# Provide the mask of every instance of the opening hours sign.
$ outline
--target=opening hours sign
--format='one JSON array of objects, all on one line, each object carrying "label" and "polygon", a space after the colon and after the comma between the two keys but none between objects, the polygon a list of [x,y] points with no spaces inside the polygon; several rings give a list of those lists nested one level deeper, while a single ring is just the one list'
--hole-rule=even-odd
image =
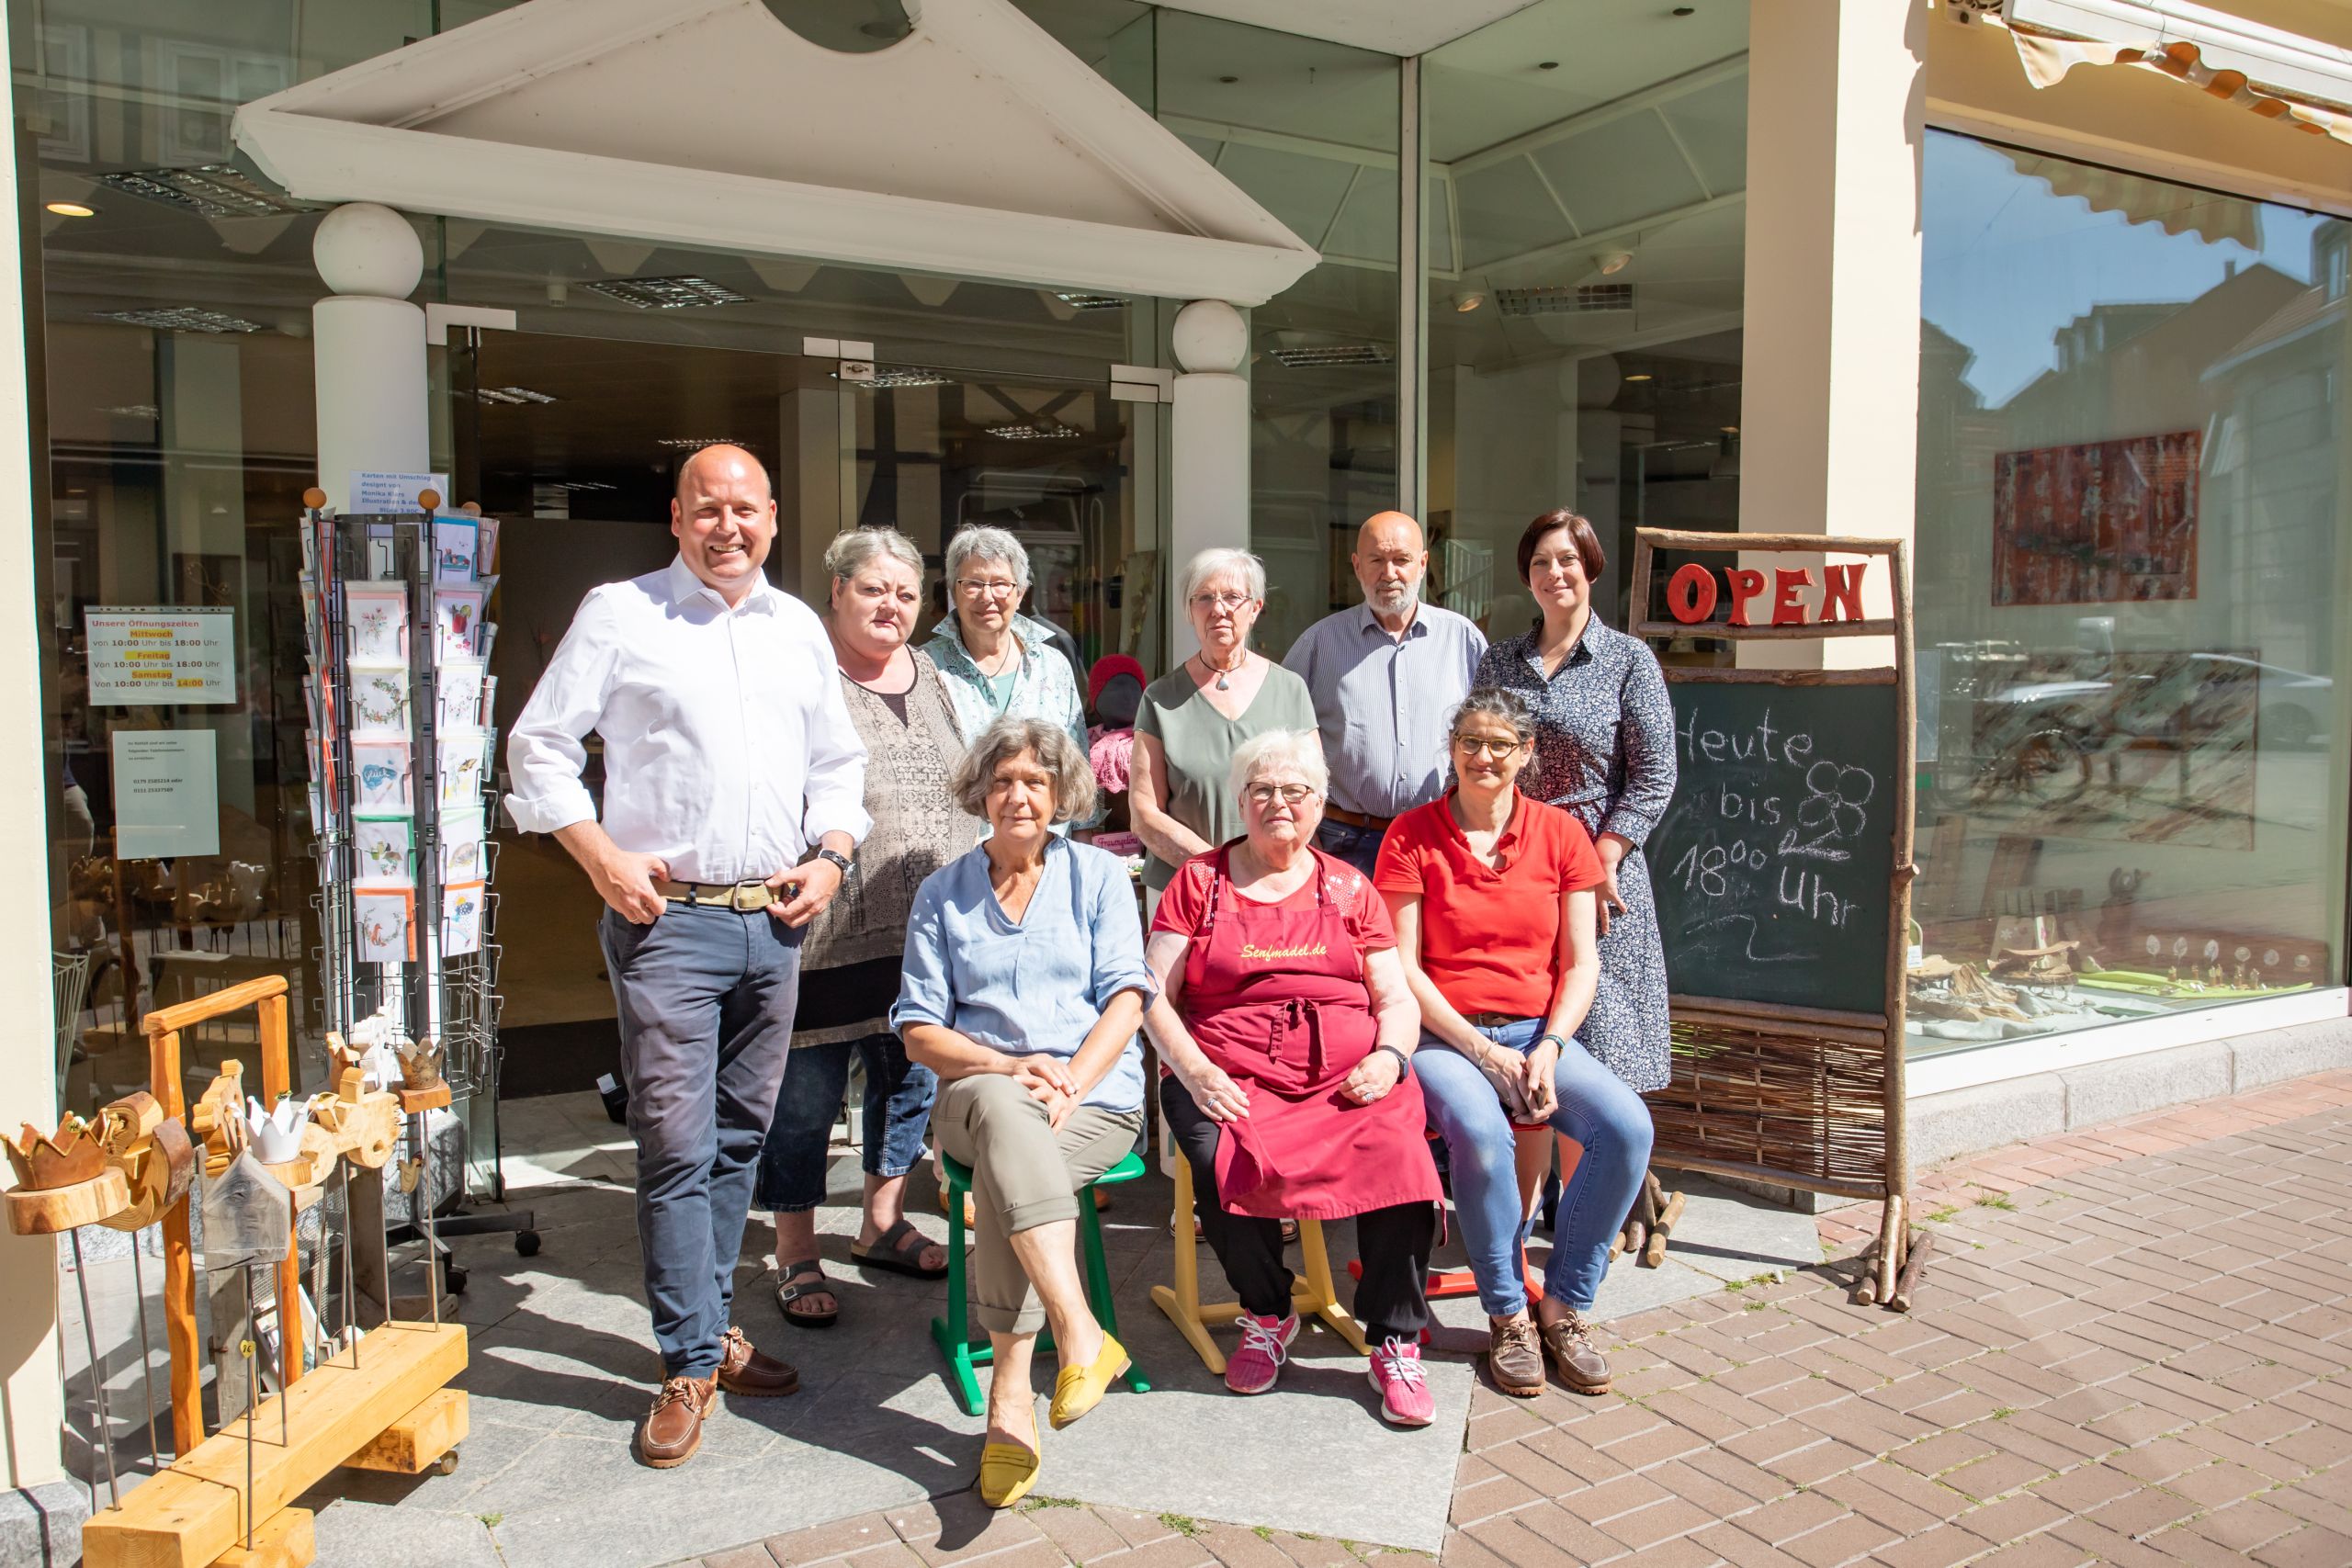
[{"label": "opening hours sign", "polygon": [[164,608],[89,609],[85,614],[90,703],[94,705],[219,704],[235,702],[234,612],[232,608]]}]

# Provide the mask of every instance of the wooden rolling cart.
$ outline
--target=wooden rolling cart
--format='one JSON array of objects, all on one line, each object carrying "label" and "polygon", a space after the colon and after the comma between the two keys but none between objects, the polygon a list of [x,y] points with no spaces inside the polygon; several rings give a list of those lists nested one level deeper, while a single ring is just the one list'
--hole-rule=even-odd
[{"label": "wooden rolling cart", "polygon": [[[1655,1165],[1882,1204],[1882,1230],[1861,1258],[1854,1300],[1905,1311],[1927,1245],[1908,1229],[1904,1012],[1912,854],[1915,734],[1910,583],[1901,541],[1848,536],[1696,533],[1642,528],[1637,535],[1627,629],[1645,639],[1700,638],[1747,643],[1875,637],[1892,640],[1892,660],[1859,668],[1667,667],[1680,777],[1674,802],[1645,846],[1672,983],[1673,1081],[1647,1097],[1656,1126]],[[1663,615],[1652,592],[1657,551],[1685,558],[1664,585]],[[1865,619],[1865,595],[1884,592],[1888,614]],[[1736,557],[1730,567],[1702,564],[1707,555]]]}]

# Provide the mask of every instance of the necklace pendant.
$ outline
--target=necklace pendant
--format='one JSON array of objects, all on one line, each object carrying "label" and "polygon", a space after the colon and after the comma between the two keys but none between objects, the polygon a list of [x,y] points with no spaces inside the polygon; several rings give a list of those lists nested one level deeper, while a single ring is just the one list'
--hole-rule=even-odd
[{"label": "necklace pendant", "polygon": [[1229,682],[1225,673],[1219,672],[1216,684],[1218,690],[1225,691],[1229,689]]}]

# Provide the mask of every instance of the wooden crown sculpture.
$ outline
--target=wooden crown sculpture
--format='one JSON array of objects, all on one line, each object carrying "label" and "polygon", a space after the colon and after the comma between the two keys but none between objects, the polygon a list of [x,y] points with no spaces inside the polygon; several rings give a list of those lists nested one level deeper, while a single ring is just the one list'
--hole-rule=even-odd
[{"label": "wooden crown sculpture", "polygon": [[18,1135],[4,1140],[8,1159],[21,1187],[30,1190],[55,1190],[95,1179],[106,1167],[106,1152],[96,1126],[69,1111],[59,1123],[54,1134],[45,1134],[27,1122]]}]

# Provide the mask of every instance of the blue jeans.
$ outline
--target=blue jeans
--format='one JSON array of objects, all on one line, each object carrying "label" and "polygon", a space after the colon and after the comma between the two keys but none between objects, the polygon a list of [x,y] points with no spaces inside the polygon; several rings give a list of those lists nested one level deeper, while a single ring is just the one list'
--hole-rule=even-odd
[{"label": "blue jeans", "polygon": [[910,1063],[898,1036],[886,1032],[854,1040],[792,1048],[760,1160],[753,1206],[773,1212],[799,1213],[817,1208],[826,1196],[826,1165],[831,1129],[845,1095],[850,1059],[854,1052],[865,1066],[863,1167],[866,1175],[888,1179],[905,1176],[920,1159],[937,1081],[932,1068]]},{"label": "blue jeans", "polygon": [[1317,828],[1316,841],[1318,848],[1359,870],[1368,879],[1374,875],[1378,853],[1385,837],[1385,829],[1364,828],[1337,821],[1327,817]]},{"label": "blue jeans", "polygon": [[[1582,1155],[1561,1197],[1544,1283],[1546,1295],[1579,1312],[1591,1309],[1607,1269],[1609,1244],[1622,1225],[1644,1179],[1654,1136],[1646,1103],[1573,1040],[1560,1054],[1555,1077],[1559,1103],[1549,1127],[1582,1145]],[[1512,1316],[1528,1305],[1518,1254],[1526,1228],[1515,1173],[1516,1142],[1511,1121],[1495,1088],[1468,1058],[1426,1032],[1412,1061],[1430,1118],[1447,1145],[1457,1215],[1482,1303],[1490,1316]],[[1541,1020],[1479,1030],[1486,1038],[1524,1055],[1543,1032]]]},{"label": "blue jeans", "polygon": [[652,926],[638,927],[607,908],[599,934],[616,999],[628,1127],[637,1145],[636,1207],[647,1300],[666,1376],[710,1378],[718,1367],[756,1165],[782,1082],[797,997],[801,933],[767,914],[672,902]]}]

